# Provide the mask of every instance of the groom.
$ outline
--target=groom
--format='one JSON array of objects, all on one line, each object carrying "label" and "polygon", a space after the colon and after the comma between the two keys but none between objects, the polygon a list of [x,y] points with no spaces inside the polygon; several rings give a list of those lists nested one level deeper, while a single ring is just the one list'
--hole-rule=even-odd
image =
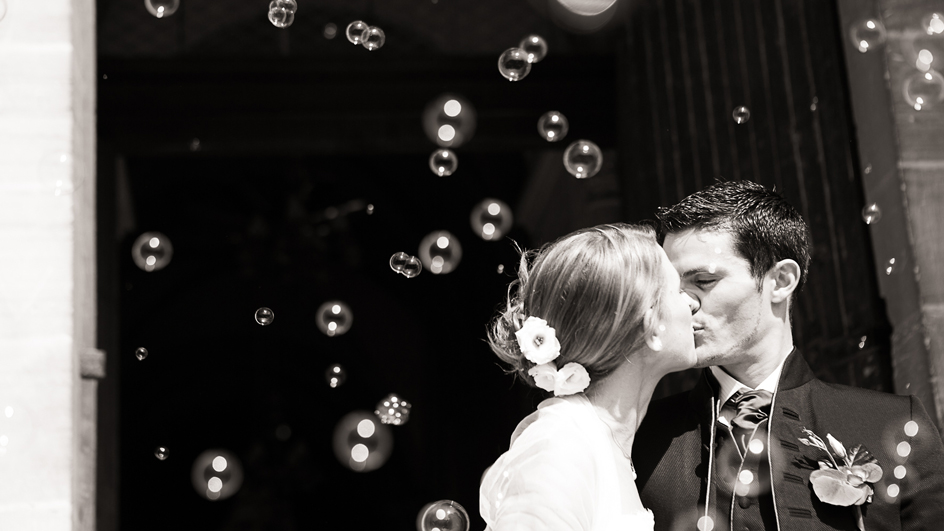
[{"label": "groom", "polygon": [[778,194],[749,181],[716,183],[657,213],[664,250],[681,276],[683,289],[701,304],[693,316],[694,339],[699,365],[707,368],[692,391],[653,402],[635,438],[633,453],[641,499],[655,513],[656,531],[855,530],[944,530],[944,447],[936,427],[918,399],[820,382],[794,344],[790,319],[794,296],[804,282],[810,258],[808,227],[797,211]]}]

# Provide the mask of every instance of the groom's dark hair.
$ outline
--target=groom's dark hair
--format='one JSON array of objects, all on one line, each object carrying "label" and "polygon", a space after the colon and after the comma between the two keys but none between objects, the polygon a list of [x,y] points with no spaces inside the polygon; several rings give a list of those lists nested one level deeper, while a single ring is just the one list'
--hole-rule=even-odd
[{"label": "groom's dark hair", "polygon": [[798,263],[802,272],[797,291],[805,284],[810,258],[810,234],[807,224],[797,210],[778,193],[753,182],[743,180],[737,181],[718,182],[690,195],[671,207],[659,207],[656,214],[660,244],[664,241],[665,235],[693,228],[726,231],[733,235],[735,250],[747,260],[759,290],[765,274],[780,260],[791,259]]}]

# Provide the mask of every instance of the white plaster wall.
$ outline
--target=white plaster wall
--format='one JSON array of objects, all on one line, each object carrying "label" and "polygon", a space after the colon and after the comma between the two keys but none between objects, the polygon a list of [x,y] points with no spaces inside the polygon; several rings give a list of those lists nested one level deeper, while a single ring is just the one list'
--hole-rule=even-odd
[{"label": "white plaster wall", "polygon": [[[5,0],[7,13],[0,23],[0,530],[71,530],[75,519],[74,484],[78,384],[77,349],[94,340],[85,321],[80,321],[81,330],[77,334],[75,316],[76,292],[84,302],[95,288],[87,286],[89,273],[77,273],[75,256],[77,227],[94,235],[94,213],[89,214],[88,194],[78,208],[75,203],[81,187],[94,185],[94,114],[87,101],[94,96],[94,82],[85,74],[77,106],[73,97],[74,29],[84,41],[83,54],[94,44],[94,26],[87,23],[73,24],[71,0],[49,0],[39,4],[25,0]],[[92,128],[92,137],[77,158],[74,151],[77,117],[80,130]],[[88,254],[88,238],[83,236],[78,254]],[[94,54],[83,63],[94,69]],[[83,217],[76,224],[76,211]]]}]

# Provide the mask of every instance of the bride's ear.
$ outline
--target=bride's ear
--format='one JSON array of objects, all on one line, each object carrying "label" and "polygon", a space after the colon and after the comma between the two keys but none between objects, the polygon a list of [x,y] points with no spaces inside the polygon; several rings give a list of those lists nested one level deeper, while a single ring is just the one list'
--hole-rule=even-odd
[{"label": "bride's ear", "polygon": [[652,321],[654,317],[654,312],[651,307],[646,313],[644,321],[647,325],[647,330],[645,338],[645,341],[648,347],[653,351],[658,352],[663,349],[663,345],[660,334],[665,331],[665,325],[655,325]]}]

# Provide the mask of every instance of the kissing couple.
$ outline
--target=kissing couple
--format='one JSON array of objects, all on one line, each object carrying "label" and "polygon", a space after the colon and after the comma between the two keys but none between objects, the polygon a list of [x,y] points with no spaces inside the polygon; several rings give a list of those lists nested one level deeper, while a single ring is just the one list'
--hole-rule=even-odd
[{"label": "kissing couple", "polygon": [[[810,257],[810,230],[800,214],[780,194],[748,181],[718,182],[657,213],[655,225],[607,224],[577,231],[534,251],[522,253],[517,279],[509,288],[507,304],[490,324],[489,346],[523,381],[553,394],[517,425],[508,450],[485,472],[480,489],[480,512],[490,531],[616,530],[633,531],[944,530],[944,447],[937,428],[918,399],[822,382],[817,379],[794,342],[791,324],[796,295],[806,279]],[[652,402],[652,393],[663,375],[694,367],[705,368],[692,390]]]}]

